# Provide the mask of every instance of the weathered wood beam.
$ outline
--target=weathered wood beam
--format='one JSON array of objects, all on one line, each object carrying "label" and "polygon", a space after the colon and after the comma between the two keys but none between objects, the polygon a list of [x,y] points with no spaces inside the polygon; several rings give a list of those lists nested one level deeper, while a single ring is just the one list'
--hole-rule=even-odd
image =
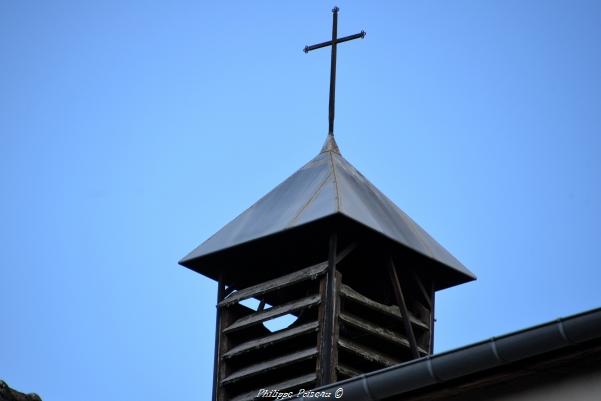
[{"label": "weathered wood beam", "polygon": [[422,281],[418,275],[414,270],[412,270],[412,274],[413,278],[416,283],[420,293],[425,301],[430,310],[431,308],[432,310],[432,304],[431,297],[429,293],[425,288],[422,282]]},{"label": "weathered wood beam", "polygon": [[349,299],[378,312],[389,315],[402,320],[402,316],[399,307],[394,305],[392,306],[382,304],[371,299],[365,296],[353,289],[349,286],[344,283],[341,287],[341,295],[344,297]]},{"label": "weathered wood beam", "polygon": [[392,366],[400,363],[400,360],[383,354],[380,352],[342,337],[338,338],[338,343],[341,348],[346,350],[368,361],[373,362],[385,367]]},{"label": "weathered wood beam", "polygon": [[[219,384],[219,376],[220,360],[219,356],[221,335],[220,337],[221,330],[220,326],[221,320],[221,309],[217,306],[216,309],[215,337],[214,354],[213,386],[212,393],[212,400],[215,401],[217,400],[217,391]],[[217,301],[217,305],[223,300],[224,297],[227,290],[223,279],[220,277],[218,281]]]},{"label": "weathered wood beam", "polygon": [[430,344],[429,351],[431,355],[434,351],[434,328],[436,319],[435,318],[435,286],[434,282],[432,282],[431,289],[431,296],[432,302],[431,306],[430,325]]},{"label": "weathered wood beam", "polygon": [[[218,347],[217,374],[215,386],[216,386],[216,401],[228,401],[229,396],[221,384],[223,379],[230,373],[230,365],[220,358],[220,355],[222,355],[228,351],[231,345],[231,341],[227,336],[222,334],[222,330],[230,325],[235,320],[236,316],[239,316],[240,311],[232,308],[226,309],[217,308],[219,320],[216,329],[218,336]],[[244,305],[235,305],[241,309],[247,309]],[[223,293],[225,293],[225,288],[222,286]],[[219,281],[223,282],[223,279]]]},{"label": "weathered wood beam", "polygon": [[324,275],[320,280],[319,289],[319,293],[321,297],[322,301],[319,306],[318,311],[318,319],[319,327],[317,337],[317,342],[316,342],[319,353],[319,355],[316,361],[317,385],[321,385],[322,375],[322,366],[324,362],[324,355],[322,349],[324,346],[324,334],[325,324],[324,324],[326,309],[326,304],[325,300],[326,288],[327,276]]},{"label": "weathered wood beam", "polygon": [[[348,285],[342,284],[340,292],[340,295],[346,298],[362,305],[368,308],[399,320],[403,320],[403,316],[398,306],[394,305],[385,305],[377,302],[361,294],[350,287]],[[429,326],[415,317],[409,312],[409,317],[412,324],[425,329],[429,329]]]},{"label": "weathered wood beam", "polygon": [[[385,328],[373,325],[373,324],[359,317],[345,313],[340,313],[340,319],[347,324],[360,329],[367,333],[379,338],[403,347],[410,350],[410,344],[408,340]],[[420,353],[425,355],[429,353],[423,349],[418,347]]]},{"label": "weathered wood beam", "polygon": [[348,366],[343,364],[339,364],[336,369],[340,374],[341,375],[347,378],[349,378],[357,376],[363,373],[359,371]]},{"label": "weathered wood beam", "polygon": [[316,373],[311,373],[306,375],[298,377],[278,383],[271,384],[260,388],[237,396],[231,399],[230,401],[252,401],[256,399],[261,389],[276,389],[282,392],[286,392],[288,390],[294,389],[300,386],[304,386],[312,384],[316,381]]},{"label": "weathered wood beam", "polygon": [[291,364],[297,362],[315,357],[317,354],[317,349],[314,347],[299,351],[286,355],[251,365],[234,372],[223,380],[221,383],[227,385],[236,382],[242,379],[254,376],[258,374],[265,373]]},{"label": "weathered wood beam", "polygon": [[410,348],[409,341],[396,334],[391,331],[381,327],[378,327],[356,316],[353,316],[345,313],[341,313],[340,316],[341,321],[349,325],[359,329],[366,333],[389,342],[406,348]]},{"label": "weathered wood beam", "polygon": [[342,262],[357,246],[357,242],[353,242],[346,247],[340,252],[336,255],[336,264],[338,264]]},{"label": "weathered wood beam", "polygon": [[342,281],[342,273],[338,271],[335,271],[335,287],[334,300],[335,304],[334,307],[333,322],[332,341],[332,350],[331,359],[332,363],[331,370],[331,381],[334,382],[338,380],[337,375],[336,369],[335,369],[338,364],[338,341],[340,334],[340,321],[338,317],[341,311],[341,305],[339,293],[340,293],[340,288]]},{"label": "weathered wood beam", "polygon": [[229,286],[225,288],[223,295],[222,300],[228,296],[235,291],[235,288],[231,286]]},{"label": "weathered wood beam", "polygon": [[306,280],[311,280],[316,278],[325,272],[328,266],[328,262],[323,262],[297,271],[256,285],[237,291],[232,295],[219,303],[220,307],[228,306],[246,299],[254,297],[258,297],[266,293],[280,289]]},{"label": "weathered wood beam", "polygon": [[336,319],[336,305],[338,298],[336,294],[336,273],[337,233],[331,233],[329,241],[328,264],[325,280],[325,288],[321,295],[323,297],[322,301],[324,306],[323,313],[323,325],[320,337],[321,342],[319,347],[320,351],[319,366],[319,381],[320,385],[325,385],[331,383],[335,380],[335,363],[333,360],[335,344],[334,335]]},{"label": "weathered wood beam", "polygon": [[250,351],[257,350],[306,334],[312,332],[316,332],[318,329],[318,321],[303,324],[303,325],[276,332],[265,337],[248,341],[234,347],[221,356],[225,359],[228,359]]},{"label": "weathered wood beam", "polygon": [[[400,309],[403,316],[408,317],[409,313],[405,301],[394,263],[391,256],[389,260],[388,267],[389,272],[394,294]],[[405,318],[403,321],[404,328],[409,341],[412,355],[415,359],[420,357],[418,348],[413,328],[409,319]]]},{"label": "weathered wood beam", "polygon": [[230,333],[234,331],[278,317],[283,315],[319,304],[321,301],[319,293],[307,297],[270,308],[262,311],[258,311],[246,316],[240,318],[222,331],[225,333]]}]

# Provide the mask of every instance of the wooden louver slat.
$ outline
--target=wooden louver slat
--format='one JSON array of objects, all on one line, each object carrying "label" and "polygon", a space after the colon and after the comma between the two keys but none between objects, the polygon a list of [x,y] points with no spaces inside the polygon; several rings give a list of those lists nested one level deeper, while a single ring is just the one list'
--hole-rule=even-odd
[{"label": "wooden louver slat", "polygon": [[[379,338],[396,344],[409,349],[410,345],[407,339],[401,337],[388,329],[372,325],[367,321],[355,316],[345,313],[340,313],[340,319],[346,323],[362,330]],[[419,353],[426,354],[425,350],[419,348]]]},{"label": "wooden louver slat", "polygon": [[228,333],[259,323],[296,311],[319,304],[321,300],[319,293],[302,299],[293,301],[264,310],[255,312],[239,319],[225,329],[223,333]]},{"label": "wooden louver slat", "polygon": [[236,371],[222,380],[222,384],[229,384],[248,377],[254,376],[261,373],[265,373],[275,369],[283,367],[293,363],[308,359],[314,357],[317,353],[317,349],[313,347],[308,349],[303,350],[269,360],[254,364]]},{"label": "wooden louver slat", "polygon": [[363,345],[357,343],[353,341],[343,338],[338,338],[338,344],[341,348],[346,350],[371,362],[374,362],[382,366],[386,367],[394,365],[400,362],[398,359],[387,356],[381,353]]},{"label": "wooden louver slat", "polygon": [[273,344],[293,338],[313,331],[317,331],[319,322],[315,321],[303,325],[276,332],[265,337],[245,342],[231,349],[227,352],[223,354],[222,358],[228,359],[252,350],[257,350]]},{"label": "wooden louver slat", "polygon": [[[341,296],[354,301],[364,306],[376,311],[398,319],[404,319],[397,305],[394,306],[384,305],[368,298],[353,289],[347,285],[343,284],[341,287]],[[416,318],[410,315],[410,320],[412,324],[428,330],[428,325],[427,325]]]},{"label": "wooden louver slat", "polygon": [[243,300],[262,295],[271,291],[277,290],[306,280],[314,279],[324,273],[327,267],[327,262],[323,262],[304,269],[264,282],[235,292],[230,296],[218,303],[218,306],[222,307],[230,305]]},{"label": "wooden louver slat", "polygon": [[362,373],[358,371],[343,364],[339,363],[337,367],[336,368],[340,375],[344,376],[348,378],[357,376],[361,374]]},{"label": "wooden louver slat", "polygon": [[410,346],[407,340],[387,329],[370,324],[369,322],[358,317],[345,313],[341,313],[340,316],[341,321],[366,332],[377,337],[388,341],[407,348]]}]

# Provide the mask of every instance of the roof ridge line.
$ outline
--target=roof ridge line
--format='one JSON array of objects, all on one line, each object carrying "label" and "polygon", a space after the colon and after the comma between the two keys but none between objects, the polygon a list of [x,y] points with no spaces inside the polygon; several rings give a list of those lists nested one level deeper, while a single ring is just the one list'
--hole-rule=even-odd
[{"label": "roof ridge line", "polygon": [[332,151],[329,151],[330,159],[332,167],[332,170],[336,192],[336,208],[337,212],[341,212],[342,211],[341,204],[341,198],[338,183],[338,179],[336,173],[335,164]]}]

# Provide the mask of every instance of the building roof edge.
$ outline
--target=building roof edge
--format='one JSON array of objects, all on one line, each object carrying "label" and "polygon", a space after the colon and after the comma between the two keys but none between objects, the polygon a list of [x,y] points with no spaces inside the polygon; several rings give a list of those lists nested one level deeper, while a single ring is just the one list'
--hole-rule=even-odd
[{"label": "building roof edge", "polygon": [[345,401],[376,401],[399,395],[501,366],[595,339],[601,338],[601,308],[594,309],[531,327],[490,339],[386,368],[321,387],[314,391],[335,392],[342,387]]}]

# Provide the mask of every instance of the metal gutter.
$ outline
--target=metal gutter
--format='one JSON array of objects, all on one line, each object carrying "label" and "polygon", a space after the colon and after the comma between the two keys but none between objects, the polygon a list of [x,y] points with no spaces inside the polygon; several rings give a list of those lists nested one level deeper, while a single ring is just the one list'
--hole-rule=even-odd
[{"label": "metal gutter", "polygon": [[601,338],[601,308],[595,309],[504,335],[463,347],[408,362],[362,375],[315,389],[316,392],[330,392],[334,395],[338,389],[342,388],[344,401],[377,401],[462,377],[504,365],[591,340]]}]

